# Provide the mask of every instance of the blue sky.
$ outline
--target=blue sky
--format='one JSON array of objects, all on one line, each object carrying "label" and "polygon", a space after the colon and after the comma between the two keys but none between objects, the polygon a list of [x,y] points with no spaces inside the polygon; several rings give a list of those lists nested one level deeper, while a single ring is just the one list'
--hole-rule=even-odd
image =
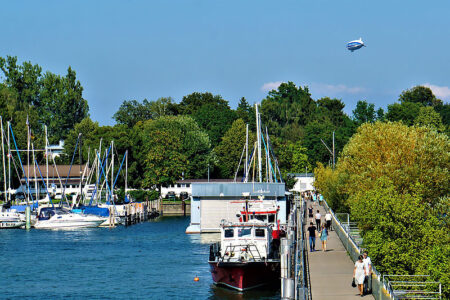
[{"label": "blue sky", "polygon": [[[267,90],[283,81],[292,81],[298,85],[308,86],[315,99],[325,96],[340,98],[346,105],[345,111],[350,115],[358,100],[363,99],[382,107],[396,101],[401,91],[418,84],[429,84],[440,99],[449,102],[450,96],[450,1],[320,1],[207,0],[111,1],[2,1],[0,13],[0,56],[15,55],[22,61],[31,61],[54,73],[65,74],[69,65],[77,72],[77,76],[85,90],[83,96],[88,100],[91,118],[103,125],[114,125],[112,117],[124,100],[155,100],[160,97],[172,96],[178,103],[183,96],[196,91],[206,91],[222,95],[234,109],[243,95],[251,103],[260,102],[267,94]],[[345,49],[346,42],[361,37],[368,46],[352,53]]]}]

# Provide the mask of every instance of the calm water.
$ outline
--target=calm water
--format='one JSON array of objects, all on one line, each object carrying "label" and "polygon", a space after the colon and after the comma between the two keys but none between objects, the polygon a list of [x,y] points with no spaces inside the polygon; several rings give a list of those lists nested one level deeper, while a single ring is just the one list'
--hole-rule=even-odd
[{"label": "calm water", "polygon": [[[186,235],[184,232],[189,222],[189,218],[181,217],[168,217],[127,227],[122,226],[112,229],[101,228],[77,230],[0,230],[0,299],[24,298],[43,299],[280,299],[279,291],[255,291],[242,294],[213,285],[207,262],[209,254],[209,243],[217,239],[217,235]],[[194,282],[195,275],[200,278],[200,282]]]}]

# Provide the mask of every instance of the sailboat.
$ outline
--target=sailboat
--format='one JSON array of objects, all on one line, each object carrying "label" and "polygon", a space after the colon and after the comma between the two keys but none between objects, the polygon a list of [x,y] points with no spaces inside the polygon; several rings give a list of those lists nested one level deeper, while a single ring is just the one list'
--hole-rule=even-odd
[{"label": "sailboat", "polygon": [[19,228],[24,225],[25,225],[25,218],[24,214],[21,214],[14,209],[10,209],[10,203],[5,203],[7,204],[2,205],[0,209],[0,228]]}]

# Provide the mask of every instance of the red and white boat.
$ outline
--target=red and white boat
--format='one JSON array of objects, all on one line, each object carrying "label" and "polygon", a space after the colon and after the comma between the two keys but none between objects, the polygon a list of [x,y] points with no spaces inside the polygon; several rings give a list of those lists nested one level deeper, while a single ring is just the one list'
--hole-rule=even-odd
[{"label": "red and white boat", "polygon": [[210,246],[210,254],[209,261],[210,269],[214,283],[218,285],[223,285],[241,291],[247,290],[270,284],[280,284],[280,267],[279,240],[272,237],[272,227],[274,226],[255,219],[247,222],[233,223],[222,222],[221,227],[221,242],[215,243]]}]

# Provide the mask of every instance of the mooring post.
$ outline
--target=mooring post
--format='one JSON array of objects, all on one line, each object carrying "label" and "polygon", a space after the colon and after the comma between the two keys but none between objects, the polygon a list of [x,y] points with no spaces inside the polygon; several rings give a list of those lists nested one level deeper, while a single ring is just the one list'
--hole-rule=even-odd
[{"label": "mooring post", "polygon": [[30,206],[26,206],[25,212],[26,214],[26,228],[28,231],[31,227],[31,210]]}]

